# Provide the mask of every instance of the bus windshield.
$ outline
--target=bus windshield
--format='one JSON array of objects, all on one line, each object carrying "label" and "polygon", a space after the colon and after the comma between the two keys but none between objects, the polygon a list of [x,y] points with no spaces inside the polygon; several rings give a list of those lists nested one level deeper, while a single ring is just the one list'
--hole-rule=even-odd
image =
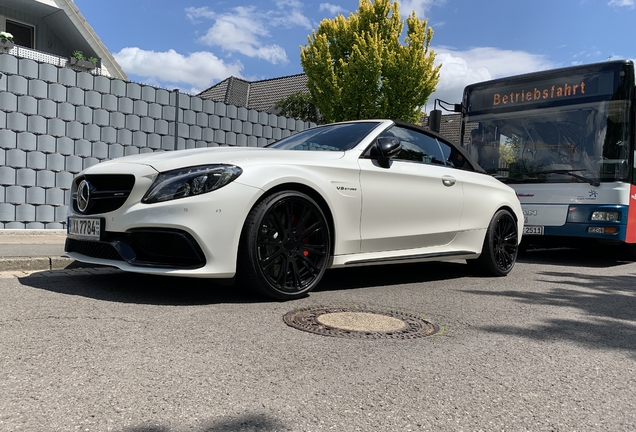
[{"label": "bus windshield", "polygon": [[593,183],[629,180],[629,138],[628,134],[629,106],[627,100],[606,100],[586,103],[539,109],[528,109],[504,113],[489,113],[465,117],[464,145],[479,164],[488,172],[509,183],[551,183],[584,182]]}]

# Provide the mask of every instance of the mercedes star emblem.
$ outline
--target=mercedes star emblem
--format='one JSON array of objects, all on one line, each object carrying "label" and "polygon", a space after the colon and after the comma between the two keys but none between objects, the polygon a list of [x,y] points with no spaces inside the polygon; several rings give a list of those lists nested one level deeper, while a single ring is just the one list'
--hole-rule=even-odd
[{"label": "mercedes star emblem", "polygon": [[87,180],[82,180],[79,185],[77,191],[77,206],[80,212],[84,213],[87,209],[89,205],[90,195],[91,186]]}]

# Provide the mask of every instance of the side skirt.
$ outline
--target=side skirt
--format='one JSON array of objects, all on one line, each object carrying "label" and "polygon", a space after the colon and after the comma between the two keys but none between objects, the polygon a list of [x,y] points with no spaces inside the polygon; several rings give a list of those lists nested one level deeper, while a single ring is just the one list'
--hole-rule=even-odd
[{"label": "side skirt", "polygon": [[363,259],[347,261],[343,264],[346,266],[351,265],[362,265],[379,264],[398,263],[420,261],[434,260],[442,258],[477,258],[479,254],[469,251],[455,251],[451,252],[443,252],[392,257],[387,257],[371,259]]}]

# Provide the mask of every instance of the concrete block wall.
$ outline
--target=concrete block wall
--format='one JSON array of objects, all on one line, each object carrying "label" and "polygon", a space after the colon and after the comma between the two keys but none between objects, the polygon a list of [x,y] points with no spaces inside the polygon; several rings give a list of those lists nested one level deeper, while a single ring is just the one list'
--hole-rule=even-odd
[{"label": "concrete block wall", "polygon": [[73,177],[83,169],[103,161],[134,154],[218,146],[248,146],[259,147],[315,125],[302,121],[203,99],[188,94],[63,68],[5,54],[0,54],[0,179],[0,229],[65,229],[67,205],[70,199],[70,185]]}]

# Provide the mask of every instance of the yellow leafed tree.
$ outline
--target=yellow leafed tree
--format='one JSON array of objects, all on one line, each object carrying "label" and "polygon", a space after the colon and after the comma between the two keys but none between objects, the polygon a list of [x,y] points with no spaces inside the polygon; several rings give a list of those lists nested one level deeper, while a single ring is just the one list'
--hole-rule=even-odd
[{"label": "yellow leafed tree", "polygon": [[434,32],[427,24],[427,20],[419,20],[414,11],[406,20],[406,32],[403,45],[400,41],[404,27],[404,21],[400,16],[398,2],[389,0],[360,0],[359,9],[345,18],[342,14],[333,19],[324,19],[308,38],[308,44],[301,47],[301,64],[308,79],[307,85],[313,102],[326,122],[373,118],[387,118],[415,122],[420,119],[422,108],[437,85],[441,65],[434,66],[435,54],[429,47]]}]

